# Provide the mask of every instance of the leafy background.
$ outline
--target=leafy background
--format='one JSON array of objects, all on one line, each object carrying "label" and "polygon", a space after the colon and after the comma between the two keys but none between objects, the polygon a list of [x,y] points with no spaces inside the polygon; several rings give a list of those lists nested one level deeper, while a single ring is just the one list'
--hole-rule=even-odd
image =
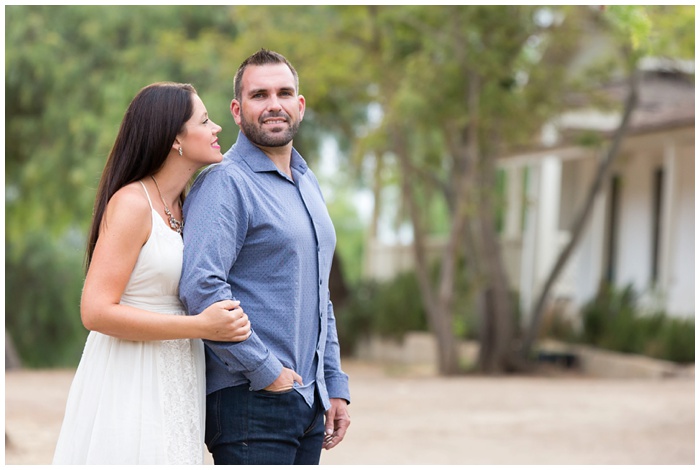
[{"label": "leafy background", "polygon": [[[426,172],[445,173],[440,128],[465,118],[462,106],[455,98],[463,79],[452,56],[445,56],[448,26],[454,25],[471,47],[487,44],[483,31],[500,47],[478,51],[483,71],[497,71],[502,57],[506,57],[511,32],[536,30],[543,7],[317,6],[40,6],[12,5],[5,8],[5,326],[27,366],[74,366],[78,362],[87,333],[80,323],[79,304],[82,285],[85,235],[100,174],[128,102],[146,84],[166,80],[192,83],[198,90],[213,120],[224,128],[219,139],[224,150],[234,143],[237,130],[229,114],[233,74],[242,60],[261,47],[280,51],[292,61],[301,76],[301,92],[307,98],[308,112],[295,144],[315,169],[327,163],[329,141],[338,151],[331,170],[320,175],[338,234],[338,252],[346,281],[356,294],[354,303],[372,302],[374,289],[361,280],[363,246],[370,222],[358,202],[358,191],[370,191],[378,167],[389,203],[401,170],[394,164],[379,169],[377,161],[367,157],[387,150],[383,122],[400,117],[421,132],[417,141]],[[537,67],[537,48],[529,48],[516,65],[530,70],[532,86],[506,96],[500,92],[516,90],[514,76],[499,76],[483,99],[502,110],[497,117],[514,141],[532,136],[530,130],[556,111],[555,89],[569,83],[545,80],[554,70]],[[694,58],[694,6],[618,7],[618,18],[632,31],[648,30],[643,22],[651,17],[654,27],[650,36],[667,56]],[[562,47],[582,33],[579,20],[592,14],[593,8],[559,6],[547,11],[555,17],[566,17],[560,37]],[[436,235],[447,230],[446,209],[425,186],[423,207]],[[407,327],[426,327],[421,312],[386,299],[388,312],[408,311]],[[390,317],[363,322],[366,328],[376,323],[382,332],[403,318]],[[396,230],[406,217],[397,203],[390,218]],[[396,280],[410,292],[416,289],[409,276]],[[582,70],[571,84],[590,81],[593,76]],[[566,57],[547,57],[554,65]],[[464,330],[468,320],[455,327]],[[374,105],[384,103],[378,114]]]}]

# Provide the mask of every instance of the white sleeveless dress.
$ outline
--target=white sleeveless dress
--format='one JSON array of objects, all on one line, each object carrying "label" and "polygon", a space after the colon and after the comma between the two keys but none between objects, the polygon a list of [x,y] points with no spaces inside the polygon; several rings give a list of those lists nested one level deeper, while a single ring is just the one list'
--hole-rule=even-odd
[{"label": "white sleeveless dress", "polygon": [[[69,393],[64,420],[54,455],[54,464],[202,464],[204,455],[205,381],[204,345],[200,339],[138,342],[118,339],[96,332],[90,332]],[[152,229],[148,240],[142,248],[120,303],[167,315],[186,315],[178,296],[178,287],[182,263],[183,243],[181,236],[169,228],[153,207],[149,196],[152,215]]]}]

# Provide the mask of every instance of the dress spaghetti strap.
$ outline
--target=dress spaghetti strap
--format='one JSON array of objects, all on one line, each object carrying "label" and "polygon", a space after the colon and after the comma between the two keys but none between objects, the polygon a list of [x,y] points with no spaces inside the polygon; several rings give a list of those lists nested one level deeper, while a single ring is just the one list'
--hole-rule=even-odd
[{"label": "dress spaghetti strap", "polygon": [[148,192],[144,184],[140,179],[139,182],[142,186],[144,190],[148,200],[151,209],[153,209],[153,206]]}]

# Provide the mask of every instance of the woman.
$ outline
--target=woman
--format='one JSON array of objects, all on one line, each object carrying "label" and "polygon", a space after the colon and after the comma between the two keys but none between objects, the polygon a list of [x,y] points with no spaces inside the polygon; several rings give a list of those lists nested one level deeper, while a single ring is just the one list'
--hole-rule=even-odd
[{"label": "woman", "polygon": [[203,461],[204,402],[205,389],[203,344],[199,338],[233,342],[244,341],[250,334],[250,323],[237,301],[226,300],[216,303],[198,315],[188,316],[178,298],[178,288],[182,259],[182,204],[185,187],[196,171],[206,165],[220,162],[223,158],[216,137],[222,128],[208,119],[206,108],[190,84],[156,83],[141,90],[129,106],[103,173],[97,195],[87,251],[87,272],[81,302],[81,317],[85,327],[91,330],[69,394],[64,421],[54,457],[54,464],[197,464]]}]

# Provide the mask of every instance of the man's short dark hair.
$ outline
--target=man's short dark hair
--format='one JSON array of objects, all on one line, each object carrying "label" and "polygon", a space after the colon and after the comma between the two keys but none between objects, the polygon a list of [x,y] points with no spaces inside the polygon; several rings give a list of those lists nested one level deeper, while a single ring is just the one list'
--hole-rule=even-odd
[{"label": "man's short dark hair", "polygon": [[299,88],[299,81],[297,72],[288,60],[283,55],[263,48],[258,51],[243,61],[239,67],[234,78],[234,96],[236,100],[241,101],[241,87],[242,79],[245,69],[250,65],[257,66],[279,64],[284,64],[289,67],[293,75],[295,82],[295,90],[298,94]]}]

